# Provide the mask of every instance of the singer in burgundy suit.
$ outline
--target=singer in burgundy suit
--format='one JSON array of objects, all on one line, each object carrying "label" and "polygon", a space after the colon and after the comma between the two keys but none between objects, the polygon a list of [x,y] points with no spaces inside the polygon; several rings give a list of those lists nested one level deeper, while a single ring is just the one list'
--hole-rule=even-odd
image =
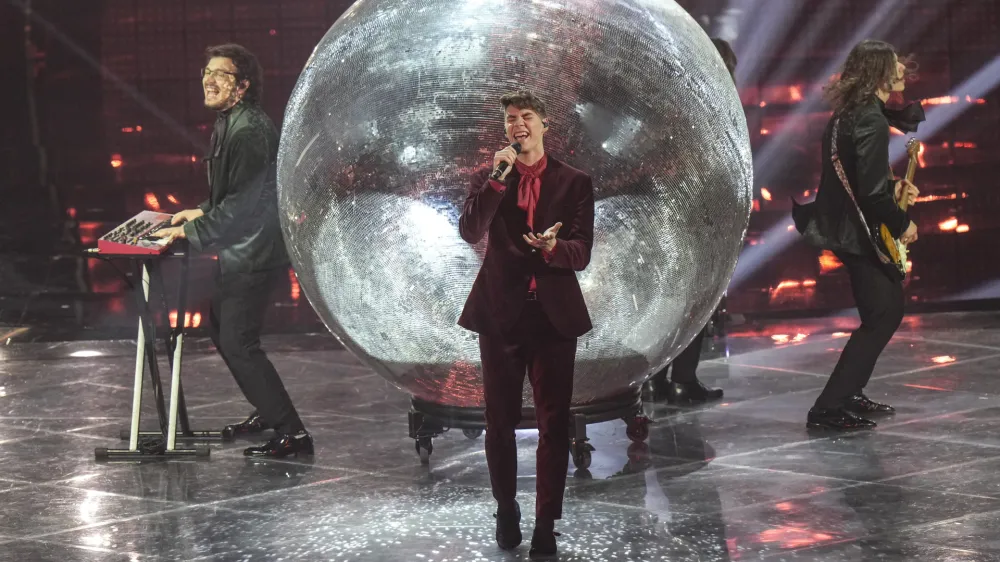
[{"label": "singer in burgundy suit", "polygon": [[489,169],[474,175],[459,223],[460,234],[468,243],[476,243],[489,234],[485,258],[459,321],[460,326],[478,333],[483,366],[486,409],[486,453],[493,493],[497,503],[497,543],[504,549],[514,548],[521,542],[519,505],[515,502],[517,462],[514,430],[521,418],[523,381],[526,373],[532,386],[539,436],[537,456],[536,522],[530,554],[555,555],[554,520],[561,518],[569,451],[570,406],[577,338],[593,328],[575,273],[588,267],[593,241],[594,201],[591,177],[545,154],[542,140],[548,126],[543,103],[531,93],[521,91],[502,97],[508,141],[522,146],[519,154],[511,146],[495,154],[494,165],[508,164],[499,180],[490,179]]}]

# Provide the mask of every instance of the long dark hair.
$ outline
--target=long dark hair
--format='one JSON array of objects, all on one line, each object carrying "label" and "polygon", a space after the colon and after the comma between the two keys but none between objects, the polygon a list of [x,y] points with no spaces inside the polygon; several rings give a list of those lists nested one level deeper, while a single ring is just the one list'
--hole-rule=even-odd
[{"label": "long dark hair", "polygon": [[824,94],[836,113],[843,113],[866,103],[880,88],[888,92],[896,77],[896,60],[908,66],[909,60],[900,56],[898,60],[894,46],[886,42],[877,40],[863,40],[850,51],[839,77],[824,88]]},{"label": "long dark hair", "polygon": [[236,79],[238,83],[245,81],[249,84],[242,99],[246,102],[259,105],[263,94],[263,71],[255,55],[243,46],[236,44],[224,44],[208,47],[205,54],[207,59],[215,57],[229,58],[237,70]]}]

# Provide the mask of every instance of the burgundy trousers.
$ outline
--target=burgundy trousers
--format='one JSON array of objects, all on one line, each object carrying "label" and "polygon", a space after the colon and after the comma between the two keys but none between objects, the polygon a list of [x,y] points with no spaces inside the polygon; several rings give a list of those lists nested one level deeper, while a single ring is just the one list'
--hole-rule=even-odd
[{"label": "burgundy trousers", "polygon": [[504,336],[480,335],[479,340],[483,366],[486,409],[485,447],[493,494],[500,507],[511,506],[515,498],[517,483],[517,459],[515,428],[521,420],[523,383],[526,372],[532,386],[539,437],[536,459],[536,519],[560,519],[568,467],[570,407],[577,339],[561,337],[550,323],[538,301],[527,301],[522,314],[512,331]]}]

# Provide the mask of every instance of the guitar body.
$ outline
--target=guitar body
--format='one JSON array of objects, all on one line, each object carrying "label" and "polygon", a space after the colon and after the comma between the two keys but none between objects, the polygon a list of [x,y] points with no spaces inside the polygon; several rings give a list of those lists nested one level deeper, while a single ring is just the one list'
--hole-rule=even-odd
[{"label": "guitar body", "polygon": [[[886,256],[890,257],[891,263],[887,264],[895,275],[898,275],[900,280],[904,279],[906,275],[907,249],[905,244],[893,237],[885,224],[880,223],[876,243]],[[906,175],[906,180],[912,182],[917,165],[920,143],[917,139],[911,138],[907,144],[907,152],[909,158]],[[906,210],[907,203],[904,191],[898,203],[901,209]]]},{"label": "guitar body", "polygon": [[879,228],[879,240],[882,251],[893,261],[889,265],[893,274],[898,276],[900,280],[905,279],[907,254],[906,245],[901,242],[897,239],[893,238],[887,226],[882,223]]}]

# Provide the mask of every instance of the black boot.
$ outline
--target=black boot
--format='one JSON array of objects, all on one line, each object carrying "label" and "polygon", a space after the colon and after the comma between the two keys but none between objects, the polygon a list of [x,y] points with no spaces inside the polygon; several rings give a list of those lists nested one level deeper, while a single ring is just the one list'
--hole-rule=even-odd
[{"label": "black boot", "polygon": [[646,383],[651,394],[651,397],[654,402],[661,402],[666,400],[668,392],[668,387],[669,383],[667,379],[669,366],[651,376]]},{"label": "black boot", "polygon": [[718,388],[709,388],[699,381],[695,380],[694,382],[684,383],[670,382],[666,390],[666,399],[671,404],[699,403],[703,403],[710,400],[717,400],[723,398],[723,390]]},{"label": "black boot", "polygon": [[538,520],[534,529],[529,552],[529,556],[533,559],[549,558],[557,556],[557,547],[555,537],[560,535],[553,530],[554,525],[554,521],[548,521]]},{"label": "black boot", "polygon": [[232,439],[238,436],[242,436],[261,433],[267,429],[261,417],[255,410],[247,419],[240,423],[227,425],[223,430],[223,438],[228,439]]},{"label": "black boot", "polygon": [[272,439],[263,445],[255,447],[250,447],[244,450],[244,456],[274,458],[281,458],[292,455],[297,455],[301,454],[310,455],[314,455],[314,448],[313,441],[310,434],[304,430],[294,434],[278,434]]},{"label": "black boot", "polygon": [[844,408],[851,412],[859,414],[892,414],[896,412],[892,406],[872,401],[861,392],[848,398],[845,402]]},{"label": "black boot", "polygon": [[874,422],[856,415],[843,408],[825,409],[813,407],[809,412],[807,418],[807,427],[811,429],[826,429],[842,431],[847,431],[873,429],[878,425]]},{"label": "black boot", "polygon": [[495,536],[497,544],[501,549],[508,550],[514,549],[522,543],[522,537],[520,526],[521,514],[519,506],[515,499],[513,508],[504,510],[498,509],[494,516],[496,519],[496,527]]}]

